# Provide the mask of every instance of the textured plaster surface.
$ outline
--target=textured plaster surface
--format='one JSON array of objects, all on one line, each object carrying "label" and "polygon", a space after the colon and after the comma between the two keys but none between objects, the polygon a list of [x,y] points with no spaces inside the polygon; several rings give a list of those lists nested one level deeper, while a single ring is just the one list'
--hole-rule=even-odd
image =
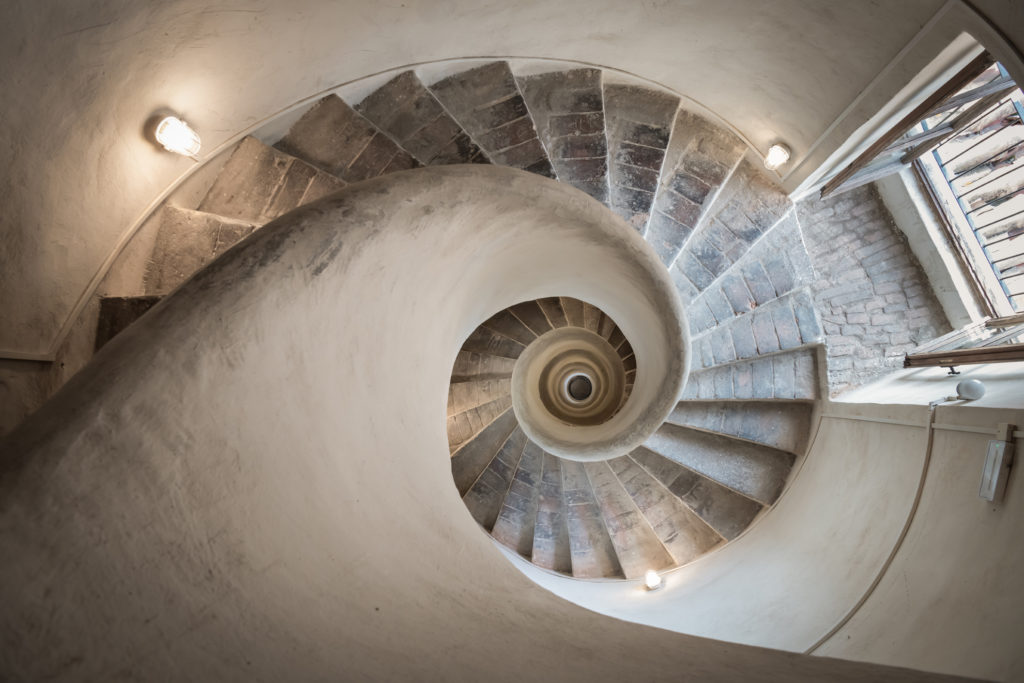
[{"label": "textured plaster surface", "polygon": [[[841,619],[869,586],[890,551],[909,512],[924,457],[925,430],[883,425],[865,426],[849,420],[825,420],[801,467],[797,468],[779,501],[741,536],[724,547],[666,575],[666,587],[654,598],[636,594],[636,585],[573,582],[523,566],[523,571],[557,594],[603,614],[695,635],[801,652],[810,647]],[[920,420],[921,409],[904,409],[903,415]]]},{"label": "textured plaster surface", "polygon": [[[1024,564],[1024,547],[1019,541],[1024,523],[1024,484],[1020,468],[1011,468],[1005,498],[997,504],[982,500],[978,493],[989,435],[938,429],[935,435],[931,462],[919,509],[903,546],[878,587],[845,627],[815,653],[823,655],[850,658],[1003,681],[1020,681],[1024,675],[1024,656],[1019,645],[1024,627],[1024,595],[1019,587],[1020,569]],[[1019,396],[1014,411],[963,406],[940,407],[935,422],[989,429],[1001,422],[1024,425],[1024,397]]]},{"label": "textured plaster surface", "polygon": [[[0,569],[0,674],[15,680],[478,680],[521,680],[542,671],[556,680],[678,680],[681,671],[705,681],[920,681],[941,679],[909,671],[736,646],[623,623],[565,603],[518,575],[471,520],[452,485],[443,425],[449,368],[462,339],[491,310],[540,294],[541,280],[508,279],[509,249],[541,213],[550,216],[550,253],[605,254],[610,247],[587,236],[602,223],[588,222],[584,194],[506,171],[451,169],[400,174],[349,190],[271,224],[219,259],[106,346],[77,377],[0,448],[0,544],[5,561]],[[535,274],[557,280],[560,270],[549,260]],[[406,329],[420,331],[411,353]]]},{"label": "textured plaster surface", "polygon": [[[101,0],[67,1],[45,6],[22,0],[6,6],[0,62],[0,82],[7,93],[0,136],[4,240],[0,244],[0,350],[6,353],[48,354],[80,296],[119,242],[159,195],[191,167],[192,162],[156,150],[142,136],[143,123],[159,108],[172,108],[195,126],[204,138],[204,157],[234,136],[305,98],[347,81],[404,65],[467,56],[529,56],[606,64],[654,80],[687,95],[734,124],[759,150],[782,138],[800,155],[937,10],[940,0],[862,3],[823,3],[807,0],[652,3],[480,3],[465,1],[443,7],[428,1],[388,4],[365,2],[335,3],[324,0],[233,2],[213,7],[199,0],[126,4]],[[698,40],[679,40],[694,27]]]}]

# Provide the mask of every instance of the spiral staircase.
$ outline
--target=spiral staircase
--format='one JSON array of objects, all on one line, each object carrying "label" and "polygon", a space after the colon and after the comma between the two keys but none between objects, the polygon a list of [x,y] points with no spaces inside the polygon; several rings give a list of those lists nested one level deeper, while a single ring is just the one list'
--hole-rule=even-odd
[{"label": "spiral staircase", "polygon": [[[470,513],[494,539],[543,569],[586,579],[629,579],[682,565],[738,537],[778,499],[805,450],[819,384],[818,349],[823,333],[808,290],[812,272],[791,202],[733,132],[684,107],[677,96],[586,68],[517,76],[506,62],[494,61],[426,83],[413,70],[402,72],[357,102],[331,94],[306,111],[273,146],[247,136],[236,147],[195,206],[165,204],[145,276],[145,297],[108,297],[102,301],[97,348],[208,263],[269,221],[355,182],[422,166],[487,163],[513,167],[570,184],[606,206],[641,234],[674,281],[689,324],[689,379],[668,418],[643,444],[608,460],[571,457],[522,414],[542,403],[561,429],[606,421],[629,402],[640,360],[623,330],[600,308],[567,295],[520,302],[483,321],[466,339],[452,368],[446,422],[454,481]],[[547,358],[538,401],[517,401],[516,384],[526,382],[525,354]],[[593,352],[573,356],[580,346]]]}]

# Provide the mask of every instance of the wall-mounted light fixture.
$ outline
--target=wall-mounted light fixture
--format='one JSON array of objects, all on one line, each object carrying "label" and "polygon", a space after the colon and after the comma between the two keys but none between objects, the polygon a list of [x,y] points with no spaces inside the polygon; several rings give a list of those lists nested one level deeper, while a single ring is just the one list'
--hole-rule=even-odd
[{"label": "wall-mounted light fixture", "polygon": [[196,160],[201,147],[201,141],[199,135],[183,120],[175,116],[169,115],[160,119],[155,125],[154,134],[155,139],[164,149]]},{"label": "wall-mounted light fixture", "polygon": [[982,499],[992,502],[1002,502],[1004,497],[1010,469],[1013,464],[1014,454],[1014,436],[1015,426],[1008,423],[1000,423],[996,430],[996,438],[988,442],[979,495]]},{"label": "wall-mounted light fixture", "polygon": [[650,591],[656,590],[662,588],[664,584],[662,577],[655,570],[651,569],[646,572],[644,578],[644,586],[645,590]]},{"label": "wall-mounted light fixture", "polygon": [[769,149],[764,158],[764,164],[767,169],[774,170],[787,163],[791,155],[791,150],[786,146],[782,144],[774,144]]}]

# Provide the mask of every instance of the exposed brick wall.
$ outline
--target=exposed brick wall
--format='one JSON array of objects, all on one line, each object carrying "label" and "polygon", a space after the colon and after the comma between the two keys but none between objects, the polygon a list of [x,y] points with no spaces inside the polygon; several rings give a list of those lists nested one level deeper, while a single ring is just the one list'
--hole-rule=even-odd
[{"label": "exposed brick wall", "polygon": [[895,368],[901,367],[905,353],[917,345],[949,330],[950,326],[920,266],[878,195],[872,184],[823,201],[809,200],[797,204],[798,216],[815,273],[814,295],[826,336],[829,387],[832,394],[863,384]]}]

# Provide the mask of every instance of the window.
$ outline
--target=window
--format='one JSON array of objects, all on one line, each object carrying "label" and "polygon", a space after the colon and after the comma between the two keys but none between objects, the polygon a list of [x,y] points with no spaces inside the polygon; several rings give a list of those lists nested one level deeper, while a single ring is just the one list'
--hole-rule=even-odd
[{"label": "window", "polygon": [[[919,159],[920,168],[951,225],[954,238],[993,304],[1007,303],[1014,312],[1024,311],[1024,95],[1015,85],[994,102],[986,102],[982,111],[960,132],[946,139]],[[975,90],[1011,80],[1000,65],[994,64],[980,76]],[[923,121],[919,129],[923,132],[941,129],[949,118],[957,115],[954,109],[945,116],[938,114]],[[997,311],[1004,307],[993,305]]]},{"label": "window", "polygon": [[1004,315],[1024,311],[1024,96],[1007,71],[984,52],[822,186],[821,197],[835,194],[878,180],[912,165],[927,184],[937,205],[941,210],[952,241],[993,313]]}]

